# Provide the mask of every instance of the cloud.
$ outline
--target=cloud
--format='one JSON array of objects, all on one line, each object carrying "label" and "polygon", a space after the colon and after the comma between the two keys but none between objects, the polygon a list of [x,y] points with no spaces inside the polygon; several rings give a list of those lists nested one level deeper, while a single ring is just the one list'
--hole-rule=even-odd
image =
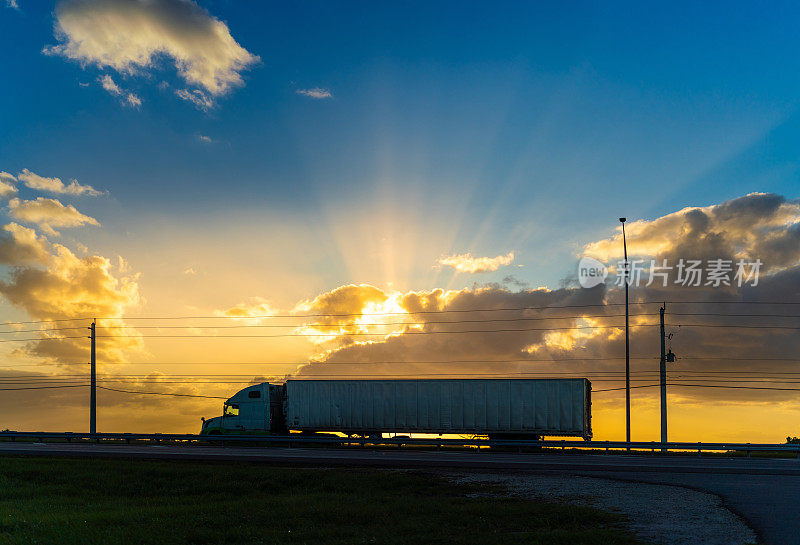
[{"label": "cloud", "polygon": [[[3,376],[13,378],[25,375],[29,381],[65,381],[65,375],[85,372],[89,356],[88,326],[92,318],[97,317],[99,373],[113,376],[115,387],[137,391],[151,391],[155,382],[159,391],[184,394],[225,395],[229,387],[222,385],[162,384],[157,373],[152,373],[141,379],[128,378],[116,374],[120,366],[103,366],[108,363],[123,363],[133,356],[145,355],[142,339],[135,330],[127,326],[122,318],[124,313],[140,304],[138,275],[127,273],[129,265],[119,256],[113,261],[98,255],[79,257],[60,244],[52,244],[33,229],[11,223],[0,227],[0,264],[5,265],[0,284],[0,294],[7,308],[13,305],[41,324],[25,324],[21,329],[45,329],[41,333],[27,332],[9,338],[21,340],[21,347],[13,349],[6,357],[5,364],[12,367],[18,358],[27,363],[33,360],[46,364],[46,372],[3,370]],[[168,398],[114,393],[101,391],[106,425],[144,430],[151,429],[167,414],[173,415],[163,424],[175,431],[195,430],[196,414],[211,414],[210,404],[201,408],[199,400],[191,398]],[[14,429],[41,429],[42,423],[62,429],[74,429],[76,423],[84,420],[86,387],[47,391],[48,404],[42,404],[42,396],[26,391],[7,392],[0,399],[0,410],[15,413]],[[187,414],[192,414],[190,429],[189,424]],[[59,328],[71,328],[61,331],[51,331]],[[32,337],[38,340],[24,341]]]},{"label": "cloud", "polygon": [[493,258],[485,257],[474,257],[469,253],[441,257],[437,263],[441,266],[449,266],[454,268],[457,272],[476,273],[490,272],[495,271],[502,266],[510,265],[514,258],[514,252],[510,252],[505,255],[500,255]]},{"label": "cloud", "polygon": [[242,72],[260,59],[239,45],[232,36],[228,26],[191,0],[64,0],[57,5],[55,31],[59,44],[44,48],[44,53],[54,55],[103,68],[112,68],[122,74],[137,74],[154,67],[162,57],[172,61],[180,77],[203,93],[210,100],[225,94],[234,87],[243,85]]},{"label": "cloud", "polygon": [[213,142],[212,138],[209,138],[211,137],[205,135],[199,134],[197,137],[198,141],[205,144],[209,144]]},{"label": "cloud", "polygon": [[119,96],[123,92],[121,88],[116,84],[111,76],[106,74],[99,78],[102,87],[108,92],[113,95]]},{"label": "cloud", "polygon": [[[292,312],[304,315],[325,315],[314,317],[298,328],[298,332],[319,337],[311,339],[318,343],[326,343],[330,341],[340,344],[350,342],[348,335],[372,332],[388,334],[393,331],[403,331],[402,323],[407,312],[399,304],[397,300],[398,294],[388,294],[376,287],[366,284],[340,286],[332,291],[299,303]],[[386,313],[397,313],[388,321],[396,322],[387,328],[382,326],[377,328],[373,327],[374,322],[383,320],[384,316],[372,316]],[[330,335],[340,335],[343,337],[331,339]]]},{"label": "cloud", "polygon": [[17,191],[16,185],[17,180],[14,176],[9,173],[0,170],[0,198],[6,198],[16,193]]},{"label": "cloud", "polygon": [[136,108],[140,107],[142,102],[140,98],[135,94],[121,88],[113,79],[110,75],[106,74],[99,78],[98,79],[102,87],[110,94],[121,98],[120,103],[124,106]]},{"label": "cloud", "polygon": [[199,90],[177,89],[174,93],[181,99],[189,102],[199,109],[204,110],[208,110],[214,106],[214,100],[208,95]]},{"label": "cloud", "polygon": [[63,205],[59,200],[40,197],[33,201],[25,201],[15,198],[9,201],[10,216],[20,221],[39,225],[46,234],[57,236],[60,234],[53,227],[60,227],[72,228],[86,225],[101,226],[97,220],[81,213],[74,207],[70,205]]},{"label": "cloud", "polygon": [[332,93],[326,88],[314,87],[315,88],[303,89],[298,89],[296,93],[304,96],[316,99],[325,99],[333,97]]},{"label": "cloud", "polygon": [[19,9],[19,5],[17,0],[6,0],[6,6],[13,9]]},{"label": "cloud", "polygon": [[16,266],[25,265],[33,263],[43,263],[49,254],[50,246],[45,237],[39,237],[34,229],[24,227],[15,223],[10,223],[3,226],[0,232],[0,264]]},{"label": "cloud", "polygon": [[[24,310],[34,320],[55,320],[76,319],[80,325],[87,324],[94,317],[102,318],[98,324],[102,338],[100,344],[104,361],[122,361],[129,350],[141,350],[142,342],[134,330],[125,329],[121,317],[126,310],[139,304],[138,275],[116,276],[111,260],[97,255],[78,257],[62,244],[50,244],[42,237],[37,237],[34,231],[12,223],[3,227],[4,234],[0,235],[0,261],[13,266],[7,278],[0,281],[0,293],[11,304]],[[27,355],[48,358],[59,362],[75,364],[88,362],[88,344],[83,335],[61,334],[57,332],[41,333],[41,340],[31,342],[19,351]]]},{"label": "cloud", "polygon": [[390,297],[381,290],[373,286],[365,284],[341,286],[332,291],[320,295],[311,300],[307,300],[297,305],[294,312],[305,313],[345,314],[355,312],[363,312],[371,305],[382,304]]},{"label": "cloud", "polygon": [[[46,322],[59,320],[78,320],[81,326],[96,316],[102,337],[101,346],[104,361],[123,361],[129,352],[142,350],[143,344],[135,329],[127,328],[122,319],[125,310],[139,305],[138,275],[127,273],[128,267],[124,259],[118,257],[115,266],[110,259],[97,255],[89,255],[86,246],[76,244],[85,255],[79,257],[64,245],[52,243],[32,229],[12,222],[0,227],[0,264],[5,265],[5,277],[0,279],[0,293],[10,304],[23,310],[34,320]],[[98,221],[55,199],[40,197],[34,200],[10,199],[9,216],[38,225],[46,232],[55,233],[54,227],[100,226]],[[84,335],[51,331],[38,334],[39,340],[29,342],[11,354],[46,358],[59,362],[71,364],[86,363],[88,356],[88,347]],[[64,193],[83,194],[94,189],[74,183],[67,187],[58,179],[42,178],[26,170],[18,177],[30,187],[48,189]]]},{"label": "cloud", "polygon": [[88,185],[83,185],[74,180],[68,185],[64,184],[60,178],[55,177],[49,178],[40,176],[26,169],[17,175],[19,180],[23,182],[26,187],[40,191],[58,194],[63,194],[79,196],[98,196],[104,193],[99,191]]},{"label": "cloud", "polygon": [[525,288],[529,286],[528,282],[521,280],[517,278],[513,275],[507,275],[502,279],[502,284],[519,288]]},{"label": "cloud", "polygon": [[[500,309],[567,304],[591,304],[603,302],[603,290],[549,290],[543,289],[513,292],[493,287],[445,291],[440,289],[388,294],[373,286],[342,286],[318,297],[314,301],[336,300],[335,317],[313,317],[305,325],[305,329],[318,329],[326,333],[339,333],[338,337],[324,339],[330,344],[314,358],[315,363],[301,369],[301,374],[359,373],[364,374],[452,372],[486,372],[489,366],[467,367],[458,363],[438,365],[424,362],[513,358],[531,358],[528,347],[545,342],[548,326],[570,325],[557,316],[551,318],[544,312],[529,310],[510,316],[496,313]],[[331,306],[307,304],[309,313],[320,313]],[[542,331],[505,331],[535,326]],[[464,330],[469,333],[448,335],[439,332]],[[534,321],[517,323],[512,318],[523,317]],[[491,320],[500,317],[512,319],[495,323]],[[544,318],[544,325],[538,326],[536,320]],[[343,362],[355,362],[357,366],[346,366]],[[379,363],[367,366],[361,364],[371,361]],[[345,298],[337,294],[343,291],[349,295]],[[322,329],[320,325],[336,325]],[[479,309],[485,312],[469,312]],[[470,320],[462,324],[458,320]]]},{"label": "cloud", "polygon": [[131,107],[136,108],[140,107],[143,101],[136,95],[132,93],[128,93],[125,99],[125,104]]},{"label": "cloud", "polygon": [[[89,345],[85,329],[93,318],[98,318],[98,347],[101,363],[124,362],[132,354],[144,354],[143,342],[136,330],[128,327],[122,318],[126,311],[140,304],[138,274],[128,274],[128,263],[120,255],[113,261],[99,255],[76,256],[67,246],[52,243],[33,229],[13,222],[0,227],[0,265],[4,265],[0,285],[0,295],[6,303],[24,311],[33,321],[23,328],[30,331],[12,339],[21,343],[6,355],[12,359],[6,363],[13,365],[13,358],[63,364],[48,368],[53,373],[41,374],[41,378],[54,378],[71,366],[77,365],[84,367],[89,357]],[[100,225],[96,220],[57,200],[40,197],[29,201],[14,198],[9,201],[9,216],[42,226],[45,231],[54,232],[53,227],[74,227],[82,225]],[[88,254],[88,248],[78,243],[81,252]]]},{"label": "cloud", "polygon": [[[254,297],[252,303],[240,303],[227,309],[221,310],[217,310],[213,313],[217,316],[246,319],[257,319],[269,316],[274,315],[276,312],[265,299],[258,297]],[[186,270],[183,274],[196,274],[192,268]]]},{"label": "cloud", "polygon": [[[335,317],[308,317],[300,330],[334,335],[310,339],[316,352],[298,372],[299,376],[516,376],[588,376],[596,389],[620,387],[619,371],[625,367],[623,290],[611,283],[585,289],[568,285],[559,289],[542,288],[513,291],[494,285],[446,291],[441,289],[391,293],[372,286],[343,286],[304,302],[300,310],[310,314],[339,314]],[[681,387],[681,383],[730,385],[719,373],[742,373],[737,386],[777,386],[768,377],[795,371],[794,355],[800,351],[800,340],[795,329],[734,328],[729,326],[800,326],[794,310],[782,304],[725,304],[720,301],[800,302],[800,210],[797,202],[774,195],[753,194],[701,209],[690,208],[647,222],[637,222],[628,233],[629,246],[642,256],[658,255],[673,261],[687,252],[695,259],[741,256],[747,259],[760,258],[765,264],[757,285],[689,288],[673,284],[631,288],[631,351],[635,385],[655,384],[659,343],[658,304],[638,304],[643,301],[667,301],[667,333],[673,333],[672,348],[679,358],[670,368],[672,402],[684,404],[716,402],[730,404],[797,403],[795,392],[717,388]],[[587,243],[594,254],[617,258],[617,237]],[[617,403],[624,392],[610,391],[596,397],[599,404]],[[738,313],[780,315],[787,317],[735,317]],[[376,309],[398,314],[362,316],[358,313],[374,313]],[[644,400],[656,390],[636,390]]]},{"label": "cloud", "polygon": [[[666,257],[670,255],[687,259],[724,258],[761,258],[767,267],[772,268],[795,264],[800,255],[800,247],[795,244],[800,226],[800,202],[788,200],[780,195],[761,193],[754,193],[715,205],[703,207],[689,207],[651,221],[643,220],[633,222],[625,228],[629,256]],[[584,254],[605,261],[622,259],[622,236],[620,228],[615,236],[590,243],[584,247]]]}]

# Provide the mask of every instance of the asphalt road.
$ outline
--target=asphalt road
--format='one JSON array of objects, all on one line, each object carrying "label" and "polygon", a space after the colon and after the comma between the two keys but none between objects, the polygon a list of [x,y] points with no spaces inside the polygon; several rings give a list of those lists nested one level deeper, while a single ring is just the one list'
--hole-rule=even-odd
[{"label": "asphalt road", "polygon": [[800,518],[797,513],[800,502],[800,476],[784,474],[720,474],[710,470],[701,474],[640,472],[636,471],[618,472],[582,472],[581,474],[622,480],[682,486],[693,489],[711,492],[721,497],[726,507],[741,516],[756,533],[762,542],[771,545],[800,544]]},{"label": "asphalt road", "polygon": [[23,443],[0,443],[0,454],[93,457],[125,457],[196,460],[233,460],[291,464],[396,467],[438,467],[500,471],[528,471],[569,473],[632,481],[683,486],[720,495],[728,507],[748,521],[763,542],[772,545],[800,545],[800,519],[797,515],[800,504],[800,459],[760,459],[684,456],[605,455],[536,453],[532,454],[502,453],[486,451],[431,451],[309,448],[262,448],[199,446],[136,446],[91,444]]}]

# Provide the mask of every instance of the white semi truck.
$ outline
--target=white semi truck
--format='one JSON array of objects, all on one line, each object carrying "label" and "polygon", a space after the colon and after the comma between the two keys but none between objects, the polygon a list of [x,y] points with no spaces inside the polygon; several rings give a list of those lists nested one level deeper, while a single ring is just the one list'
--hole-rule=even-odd
[{"label": "white semi truck", "polygon": [[285,434],[291,431],[312,432],[339,432],[353,436],[379,436],[383,433],[467,434],[486,435],[495,438],[539,438],[545,436],[572,436],[591,439],[591,383],[586,379],[554,379],[338,380],[290,379],[284,384],[261,383],[243,389],[224,402],[223,415],[203,421],[202,434]]}]

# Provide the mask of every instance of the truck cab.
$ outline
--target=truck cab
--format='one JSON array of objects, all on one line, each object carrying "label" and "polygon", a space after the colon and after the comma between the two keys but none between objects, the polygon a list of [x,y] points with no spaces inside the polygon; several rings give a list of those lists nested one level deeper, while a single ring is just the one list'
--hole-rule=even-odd
[{"label": "truck cab", "polygon": [[203,420],[201,434],[261,434],[280,433],[285,427],[285,418],[283,414],[283,386],[266,383],[262,383],[242,389],[224,402],[221,416]]}]

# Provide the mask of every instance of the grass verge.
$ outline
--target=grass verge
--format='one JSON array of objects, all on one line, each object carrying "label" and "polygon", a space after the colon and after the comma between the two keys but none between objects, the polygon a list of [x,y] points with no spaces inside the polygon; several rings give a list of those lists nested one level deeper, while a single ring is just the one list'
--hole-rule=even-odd
[{"label": "grass verge", "polygon": [[445,544],[629,544],[638,543],[623,527],[619,516],[587,507],[529,501],[521,499],[471,496],[485,489],[474,485],[456,485],[422,472],[272,467],[260,464],[181,462],[137,460],[0,457],[0,543],[105,544],[109,543],[270,544],[440,543]]}]

